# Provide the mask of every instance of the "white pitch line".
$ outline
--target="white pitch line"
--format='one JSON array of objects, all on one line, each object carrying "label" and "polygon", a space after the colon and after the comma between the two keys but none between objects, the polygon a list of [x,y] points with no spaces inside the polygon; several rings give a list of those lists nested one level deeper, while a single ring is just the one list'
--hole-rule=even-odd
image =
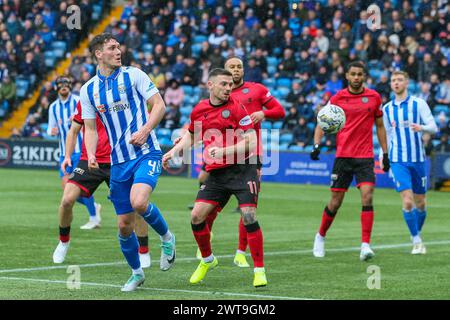
[{"label": "white pitch line", "polygon": [[[30,268],[24,268],[8,269],[0,270],[0,274],[5,273],[11,273],[28,272],[63,269],[67,269],[68,265],[59,265],[57,266],[49,266]],[[275,252],[265,252],[264,255],[267,256],[273,256],[293,254],[311,254],[313,250],[309,249],[305,249],[303,250],[277,251]],[[96,263],[90,264],[86,264],[76,265],[79,267],[90,267],[113,266],[125,265],[127,263],[124,261],[118,261],[116,262]],[[406,247],[410,247],[412,243],[404,243],[400,244],[375,245],[371,247],[374,249],[394,249]],[[336,248],[326,249],[327,252],[344,252],[359,251],[361,247],[347,247],[345,248]],[[426,242],[426,246],[433,245],[446,245],[450,244],[450,240],[442,240],[438,241],[432,241]],[[187,257],[183,258],[177,258],[176,261],[179,262],[187,262],[198,261],[198,259],[194,257]],[[215,256],[220,259],[234,258],[234,254],[232,255],[223,255]],[[153,261],[159,261],[158,259]]]},{"label": "white pitch line", "polygon": [[[212,291],[203,291],[189,290],[177,289],[157,288],[141,287],[137,289],[139,290],[154,291],[174,293],[183,293],[213,295],[219,297],[220,295],[229,296],[237,296],[251,298],[273,299],[290,300],[318,300],[316,299],[296,297],[279,296],[267,295],[251,294],[237,293],[228,292]],[[56,280],[42,279],[29,278],[11,277],[0,277],[0,279],[13,281],[23,281],[38,282],[60,284],[67,284],[67,281]],[[84,282],[80,282],[80,285],[89,286],[119,288],[123,287],[120,285],[110,284],[106,283]]]}]

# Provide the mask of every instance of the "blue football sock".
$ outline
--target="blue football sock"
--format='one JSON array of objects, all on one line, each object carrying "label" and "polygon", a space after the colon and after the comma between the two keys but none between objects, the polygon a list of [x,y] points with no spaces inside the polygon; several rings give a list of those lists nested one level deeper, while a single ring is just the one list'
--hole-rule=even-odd
[{"label": "blue football sock", "polygon": [[88,210],[90,218],[91,217],[95,217],[96,215],[95,203],[94,198],[93,196],[92,196],[88,198],[84,197],[79,197],[76,201],[86,206]]},{"label": "blue football sock", "polygon": [[416,208],[415,210],[417,218],[418,231],[421,232],[423,226],[426,218],[427,214],[426,210],[422,211]]},{"label": "blue football sock", "polygon": [[403,216],[406,223],[410,232],[413,237],[418,235],[419,233],[417,223],[417,219],[414,210],[410,211],[407,211],[403,209]]},{"label": "blue football sock", "polygon": [[167,224],[156,205],[149,203],[149,204],[146,211],[144,215],[142,216],[147,223],[161,236],[163,236],[167,233],[168,229],[168,228]]},{"label": "blue football sock", "polygon": [[118,236],[121,249],[124,256],[130,266],[133,270],[139,269],[141,265],[140,264],[138,249],[139,249],[139,245],[138,240],[135,233],[133,232],[130,236],[126,237],[120,235]]}]

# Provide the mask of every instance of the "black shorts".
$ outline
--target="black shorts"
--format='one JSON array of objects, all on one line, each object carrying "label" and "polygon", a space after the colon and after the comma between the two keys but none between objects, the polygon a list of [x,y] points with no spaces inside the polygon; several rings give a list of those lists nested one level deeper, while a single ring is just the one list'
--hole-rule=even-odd
[{"label": "black shorts", "polygon": [[209,172],[209,176],[198,192],[196,202],[203,202],[210,203],[219,207],[222,208],[226,205],[232,195],[235,195],[238,201],[240,207],[257,207],[259,187],[259,181],[257,175],[257,169],[256,165],[247,165],[242,164],[238,165],[234,165],[221,169],[213,170]]},{"label": "black shorts", "polygon": [[374,162],[374,158],[336,158],[335,160],[331,177],[331,191],[347,191],[352,182],[354,175],[356,178],[357,187],[363,184],[367,184],[374,185],[375,183]]},{"label": "black shorts", "polygon": [[102,182],[106,182],[109,188],[110,182],[110,172],[111,164],[105,164],[99,163],[99,170],[89,170],[87,160],[80,160],[77,166],[73,171],[69,178],[68,182],[77,185],[82,191],[82,196],[90,197],[95,192],[98,187]]}]

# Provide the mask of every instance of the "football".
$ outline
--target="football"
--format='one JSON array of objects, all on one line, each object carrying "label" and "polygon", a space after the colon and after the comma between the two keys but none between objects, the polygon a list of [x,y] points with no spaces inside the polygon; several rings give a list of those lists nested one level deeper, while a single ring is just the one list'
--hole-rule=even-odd
[{"label": "football", "polygon": [[340,131],[344,127],[346,120],[345,112],[342,108],[336,105],[328,104],[322,108],[319,112],[317,116],[317,122],[321,129],[327,134],[334,134]]}]

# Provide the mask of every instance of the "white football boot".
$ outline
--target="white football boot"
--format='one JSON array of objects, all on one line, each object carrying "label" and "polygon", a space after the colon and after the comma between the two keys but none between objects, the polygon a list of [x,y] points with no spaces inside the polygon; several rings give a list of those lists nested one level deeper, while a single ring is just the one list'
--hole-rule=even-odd
[{"label": "white football boot", "polygon": [[313,255],[318,258],[323,258],[325,255],[325,237],[322,237],[318,232],[315,237],[313,251]]},{"label": "white football boot", "polygon": [[71,241],[65,242],[59,241],[58,245],[55,250],[53,254],[53,262],[59,264],[64,262],[66,254],[67,254],[69,248],[70,242]]}]

